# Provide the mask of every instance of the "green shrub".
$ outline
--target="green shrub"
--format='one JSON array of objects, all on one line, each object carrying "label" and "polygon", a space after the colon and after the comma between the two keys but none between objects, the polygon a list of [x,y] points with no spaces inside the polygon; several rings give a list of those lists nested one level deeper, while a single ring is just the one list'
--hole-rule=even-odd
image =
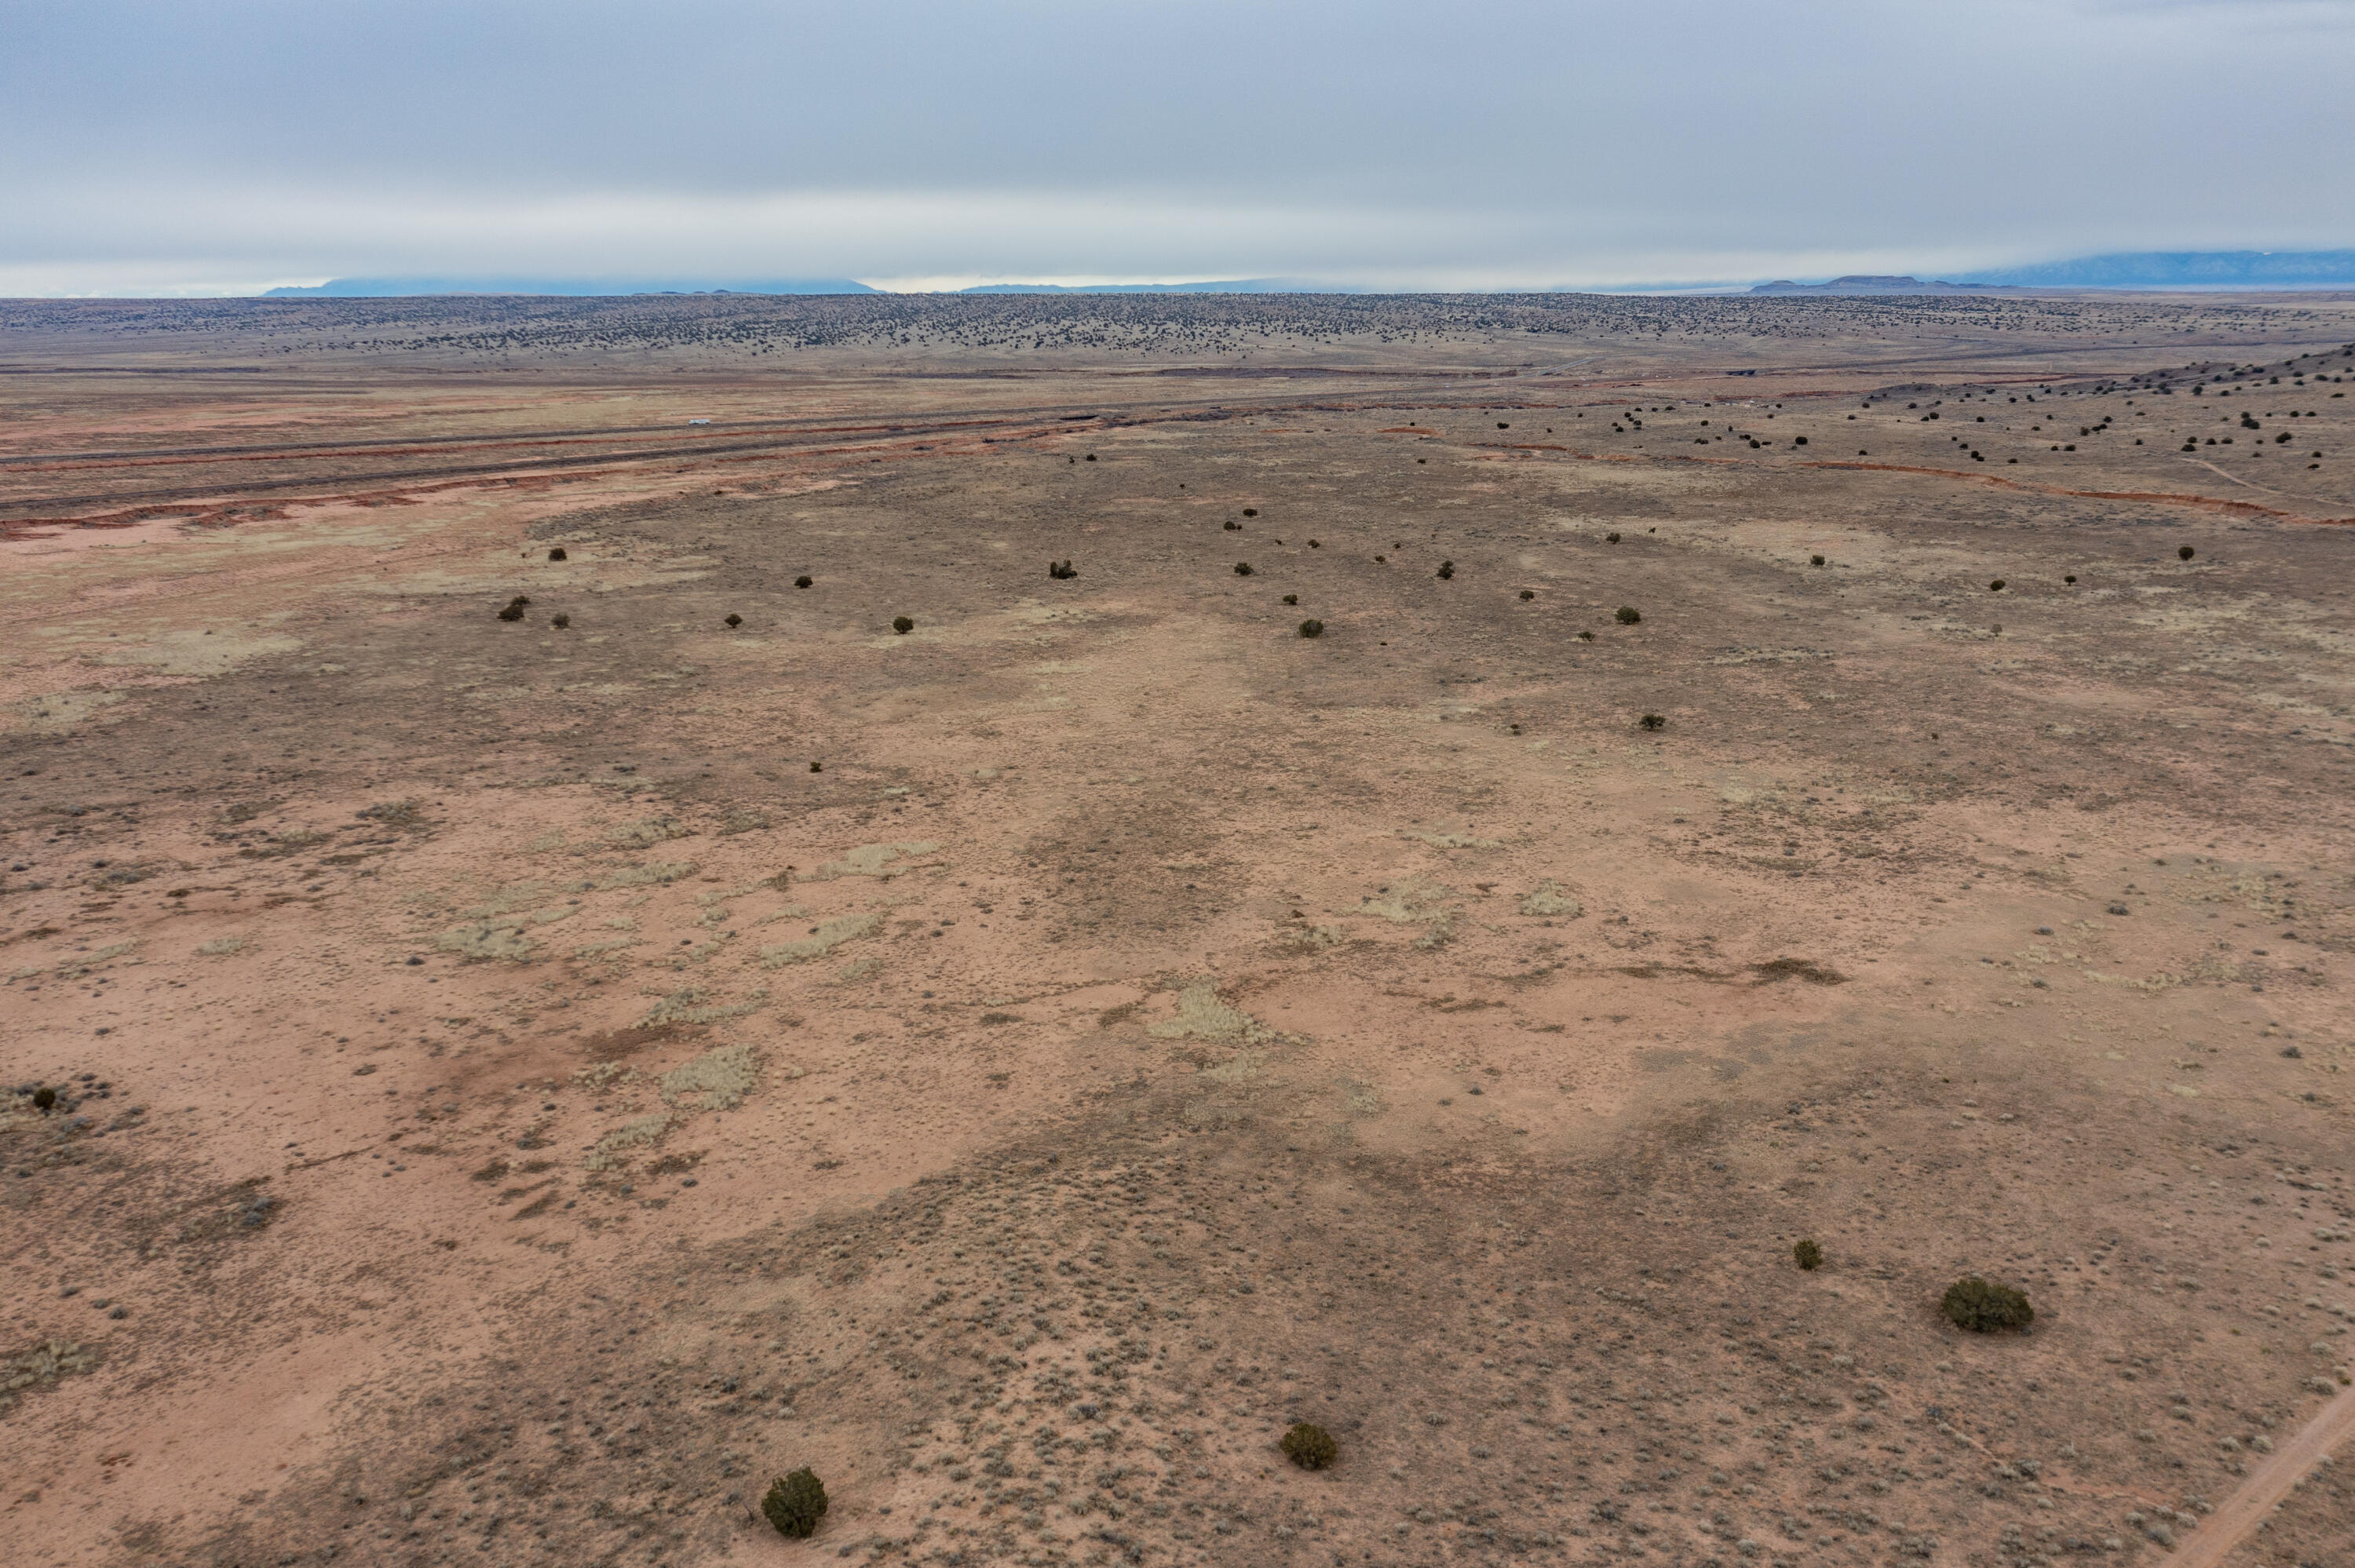
[{"label": "green shrub", "polygon": [[1280,1447],[1287,1458],[1303,1469],[1320,1470],[1330,1467],[1337,1457],[1337,1443],[1328,1432],[1320,1426],[1305,1422],[1294,1425],[1280,1440]]},{"label": "green shrub", "polygon": [[1949,1287],[1941,1301],[1941,1310],[1948,1319],[1966,1330],[1982,1333],[2026,1330],[2035,1313],[2024,1294],[2010,1287],[1991,1283],[1975,1276],[1961,1278]]},{"label": "green shrub", "polygon": [[569,613],[559,613],[551,618],[551,626],[557,629],[564,629],[569,628],[570,622]]},{"label": "green shrub", "polygon": [[1295,594],[1283,595],[1282,601],[1285,606],[1296,606],[1298,601],[1298,596]]},{"label": "green shrub", "polygon": [[2178,553],[2179,560],[2189,561],[2194,558],[2196,553],[2194,547],[2188,546],[2179,546]]},{"label": "green shrub", "polygon": [[1826,557],[1818,554],[1811,556],[1811,566],[1820,567],[1826,565]]},{"label": "green shrub", "polygon": [[724,623],[731,630],[741,626],[742,622],[742,617],[739,614],[732,612],[724,618]]},{"label": "green shrub", "polygon": [[1247,507],[1242,509],[1242,514],[1247,517],[1256,517],[1258,514],[1256,508]]},{"label": "green shrub", "polygon": [[1322,620],[1311,618],[1300,623],[1299,633],[1304,638],[1316,638],[1320,636],[1325,629]]},{"label": "green shrub", "polygon": [[527,597],[519,595],[513,598],[498,613],[498,619],[506,621],[517,621],[521,620],[525,609],[529,603]]},{"label": "green shrub", "polygon": [[798,588],[807,588],[813,586],[813,578],[806,575],[797,576],[794,581],[794,586]]},{"label": "green shrub", "polygon": [[1248,562],[1240,562],[1235,564],[1233,570],[1236,575],[1248,577],[1253,574],[1253,568]]},{"label": "green shrub", "polygon": [[829,1507],[825,1489],[812,1470],[805,1467],[775,1480],[762,1500],[762,1512],[780,1533],[790,1538],[806,1538],[813,1534]]},{"label": "green shrub", "polygon": [[1582,641],[1593,641],[1595,634],[1590,630],[1582,630],[1577,635],[1579,640]]},{"label": "green shrub", "polygon": [[2001,578],[1990,580],[1988,591],[1995,592],[2002,591],[2006,585],[2006,580]]},{"label": "green shrub", "polygon": [[1825,1259],[1819,1245],[1811,1239],[1802,1239],[1794,1245],[1794,1259],[1801,1270],[1813,1271],[1820,1266]]},{"label": "green shrub", "polygon": [[547,559],[552,562],[560,562],[568,559],[567,550],[559,546],[550,548],[548,553]]},{"label": "green shrub", "polygon": [[1664,727],[1666,721],[1665,716],[1657,714],[1647,713],[1641,715],[1638,722],[1641,728],[1646,731],[1657,731]]},{"label": "green shrub", "polygon": [[1455,573],[1452,560],[1444,561],[1436,574],[1437,577],[1443,580],[1452,579]]},{"label": "green shrub", "polygon": [[1632,625],[1639,623],[1642,619],[1640,611],[1632,606],[1622,606],[1615,612],[1615,620],[1622,625]]},{"label": "green shrub", "polygon": [[895,618],[891,624],[895,632],[903,635],[912,630],[916,623],[910,618],[903,615]]},{"label": "green shrub", "polygon": [[1606,543],[1615,544],[1621,541],[1620,534],[1614,532],[1606,535]]},{"label": "green shrub", "polygon": [[1523,602],[1533,600],[1536,596],[1534,590],[1525,589],[1519,590],[1519,598]]}]

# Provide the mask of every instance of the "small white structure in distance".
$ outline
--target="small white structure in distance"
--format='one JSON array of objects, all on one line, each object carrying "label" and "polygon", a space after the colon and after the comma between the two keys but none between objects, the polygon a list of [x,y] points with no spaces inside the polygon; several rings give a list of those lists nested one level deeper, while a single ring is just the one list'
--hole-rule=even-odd
[{"label": "small white structure in distance", "polygon": [[708,426],[713,422],[709,418],[692,418],[687,422],[689,426]]}]

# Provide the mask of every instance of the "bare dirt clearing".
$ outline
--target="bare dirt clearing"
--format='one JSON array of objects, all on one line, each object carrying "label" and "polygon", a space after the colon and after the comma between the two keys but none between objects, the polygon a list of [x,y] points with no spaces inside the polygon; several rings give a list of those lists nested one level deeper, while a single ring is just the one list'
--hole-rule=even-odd
[{"label": "bare dirt clearing", "polygon": [[[1206,301],[428,302],[0,306],[0,1012],[1,1458],[12,1563],[2148,1563],[2231,1529],[2203,1563],[2349,1564],[2355,1506],[2328,1463],[2243,1529],[2225,1502],[2339,1397],[2355,1361],[2355,1193],[2349,1190],[2350,607],[2350,301]],[[1936,1306],[1966,1273],[2026,1290],[2030,1333],[1966,1336]],[[786,1542],[752,1511],[770,1478],[806,1464],[833,1499],[814,1539]],[[1337,1436],[1337,1465],[1298,1471],[1275,1446],[1296,1419]]]}]

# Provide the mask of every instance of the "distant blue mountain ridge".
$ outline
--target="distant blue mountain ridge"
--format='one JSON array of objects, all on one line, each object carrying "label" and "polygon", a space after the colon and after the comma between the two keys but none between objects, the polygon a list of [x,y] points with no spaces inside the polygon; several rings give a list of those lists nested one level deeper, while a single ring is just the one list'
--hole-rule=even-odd
[{"label": "distant blue mountain ridge", "polygon": [[[1947,279],[1923,280],[1910,275],[1850,275],[1814,283],[1780,280],[1753,286],[1758,294],[1850,294],[1972,292],[1989,290],[2065,290],[2187,291],[2355,289],[2355,249],[2309,251],[2175,251],[2119,253],[1960,273]],[[715,282],[705,280],[565,279],[521,276],[336,279],[316,286],[285,286],[265,291],[264,298],[368,298],[460,294],[605,296],[656,294],[860,295],[884,292],[851,279],[796,279]],[[1183,282],[1080,285],[1014,282],[974,286],[955,292],[981,295],[1370,292],[1361,288],[1288,279],[1263,278]],[[1674,285],[1629,285],[1632,290],[1678,291]],[[1582,291],[1553,289],[1502,291],[1550,292]]]},{"label": "distant blue mountain ridge", "polygon": [[2028,287],[2154,290],[2355,288],[2355,249],[2309,251],[2183,251],[2120,253],[1959,274],[1955,282]]}]

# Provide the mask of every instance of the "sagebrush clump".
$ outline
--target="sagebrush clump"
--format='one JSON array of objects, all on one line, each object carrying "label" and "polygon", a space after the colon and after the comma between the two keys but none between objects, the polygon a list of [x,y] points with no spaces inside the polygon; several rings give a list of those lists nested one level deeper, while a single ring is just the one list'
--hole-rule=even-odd
[{"label": "sagebrush clump", "polygon": [[517,621],[521,620],[525,609],[530,602],[527,597],[517,594],[497,614],[497,618],[505,621]]},{"label": "sagebrush clump", "polygon": [[1802,1239],[1794,1245],[1794,1257],[1798,1268],[1806,1271],[1812,1271],[1821,1266],[1825,1256],[1818,1244],[1811,1239]]},{"label": "sagebrush clump", "polygon": [[1280,1441],[1281,1451],[1296,1466],[1307,1470],[1320,1470],[1330,1467],[1337,1457],[1337,1442],[1325,1428],[1305,1422],[1294,1425]]},{"label": "sagebrush clump", "polygon": [[1299,633],[1304,638],[1316,638],[1321,636],[1324,630],[1324,623],[1319,620],[1312,618],[1300,623]]},{"label": "sagebrush clump", "polygon": [[1615,612],[1615,619],[1621,625],[1631,625],[1640,623],[1642,616],[1638,609],[1630,606],[1622,606]]},{"label": "sagebrush clump", "polygon": [[899,634],[905,635],[912,630],[915,624],[912,619],[903,615],[895,618],[891,623],[893,630]]},{"label": "sagebrush clump", "polygon": [[2017,1289],[1973,1276],[1959,1279],[1948,1287],[1940,1304],[1943,1314],[1958,1327],[1977,1333],[2024,1330],[2034,1319],[2033,1309],[2025,1295]]},{"label": "sagebrush clump", "polygon": [[811,1536],[828,1510],[828,1499],[822,1483],[806,1466],[775,1480],[763,1498],[761,1505],[763,1515],[782,1535],[798,1539]]}]

